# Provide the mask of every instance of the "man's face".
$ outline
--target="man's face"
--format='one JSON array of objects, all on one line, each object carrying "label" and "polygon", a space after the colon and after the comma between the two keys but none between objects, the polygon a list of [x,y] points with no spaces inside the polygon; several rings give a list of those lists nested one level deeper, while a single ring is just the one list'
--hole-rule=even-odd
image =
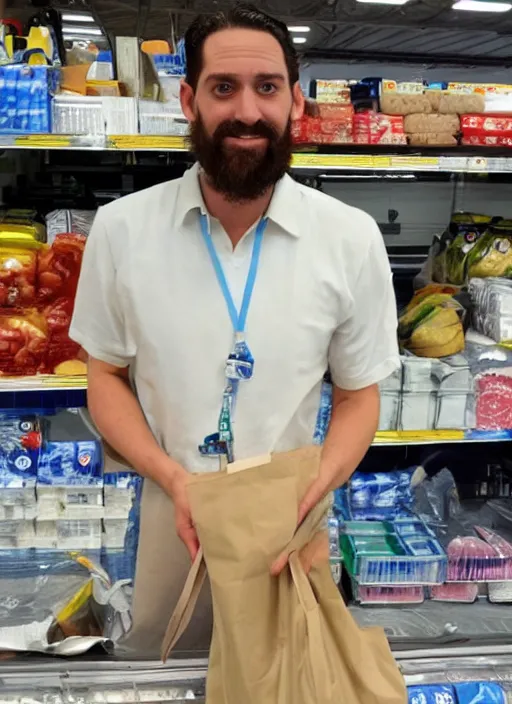
[{"label": "man's face", "polygon": [[182,107],[191,124],[191,142],[198,159],[214,187],[233,201],[251,200],[261,195],[284,174],[289,164],[291,153],[290,121],[301,116],[303,105],[303,98],[298,85],[291,87],[283,51],[278,41],[269,33],[250,29],[231,28],[218,31],[207,38],[203,48],[202,69],[195,92],[186,82],[182,86]]}]

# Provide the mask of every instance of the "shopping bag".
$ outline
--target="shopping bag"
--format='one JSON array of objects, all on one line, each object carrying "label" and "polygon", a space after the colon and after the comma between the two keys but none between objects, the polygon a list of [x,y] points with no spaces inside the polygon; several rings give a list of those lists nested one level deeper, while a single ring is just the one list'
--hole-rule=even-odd
[{"label": "shopping bag", "polygon": [[[343,701],[353,704],[405,704],[407,700],[405,685],[382,630],[378,628],[362,629],[358,627],[344,603],[332,578],[328,557],[326,516],[330,503],[328,499],[320,503],[296,530],[298,506],[308,486],[318,474],[320,448],[307,448],[297,451],[273,455],[268,463],[237,472],[227,472],[191,477],[188,489],[192,514],[202,548],[192,568],[179,605],[172,617],[162,647],[164,661],[185,627],[207,567],[212,593],[214,624],[207,679],[206,702],[210,704],[333,704]],[[270,575],[270,565],[284,549],[288,557],[287,567],[277,578]],[[314,545],[315,556],[309,556],[310,570],[306,575],[301,558]]]}]

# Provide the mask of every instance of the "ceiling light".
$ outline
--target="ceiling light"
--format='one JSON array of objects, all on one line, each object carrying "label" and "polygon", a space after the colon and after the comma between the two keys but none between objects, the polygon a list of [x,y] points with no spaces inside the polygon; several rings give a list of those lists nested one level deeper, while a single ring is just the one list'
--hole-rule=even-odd
[{"label": "ceiling light", "polygon": [[86,14],[62,13],[62,20],[65,22],[83,22],[94,23],[94,19],[92,15]]},{"label": "ceiling light", "polygon": [[289,32],[296,33],[305,33],[310,32],[311,27],[307,26],[297,26],[293,25],[287,27],[289,31]]},{"label": "ceiling light", "polygon": [[307,40],[306,37],[293,37],[293,43],[298,44],[302,44],[306,43]]},{"label": "ceiling light", "polygon": [[407,0],[357,0],[357,2],[370,4],[374,4],[391,5],[400,6],[405,4],[409,1]]},{"label": "ceiling light", "polygon": [[488,2],[485,0],[460,0],[452,6],[452,9],[457,10],[480,12],[489,12],[500,13],[507,12],[512,9],[512,4],[504,2]]},{"label": "ceiling light", "polygon": [[63,32],[64,36],[69,35],[100,36],[104,34],[99,28],[79,27],[72,27],[68,25],[63,28]]}]

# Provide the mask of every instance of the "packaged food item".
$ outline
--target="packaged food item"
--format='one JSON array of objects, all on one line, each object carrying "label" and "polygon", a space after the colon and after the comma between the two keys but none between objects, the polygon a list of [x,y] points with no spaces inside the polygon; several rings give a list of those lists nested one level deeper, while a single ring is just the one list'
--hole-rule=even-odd
[{"label": "packaged food item", "polygon": [[448,560],[447,582],[479,582],[498,581],[506,579],[510,558],[501,555],[490,545],[482,539],[472,536],[459,536],[450,541],[447,548]]},{"label": "packaged food item", "polygon": [[486,430],[512,429],[512,376],[505,369],[503,374],[496,370],[491,370],[487,373],[479,375],[476,379],[476,427]]},{"label": "packaged food item", "polygon": [[456,137],[450,132],[428,132],[424,133],[407,133],[408,141],[411,146],[427,146],[448,147],[457,146],[458,142]]},{"label": "packaged food item", "polygon": [[447,583],[440,585],[435,585],[430,588],[430,598],[435,601],[451,602],[458,603],[471,603],[475,602],[478,596],[478,584],[468,583]]},{"label": "packaged food item", "polygon": [[401,345],[417,356],[438,358],[456,354],[464,349],[464,332],[462,322],[464,310],[460,304],[449,294],[432,294],[403,314],[399,320],[398,334]]},{"label": "packaged food item", "polygon": [[352,142],[352,117],[350,116],[340,120],[306,116],[300,120],[295,122],[292,127],[292,137],[295,143],[324,144],[340,144]]},{"label": "packaged food item", "polygon": [[87,237],[92,226],[96,211],[90,210],[62,209],[58,209],[47,214],[46,219],[46,224],[48,243],[52,244],[58,235],[68,233],[75,233]]},{"label": "packaged food item", "polygon": [[483,236],[478,239],[467,258],[467,278],[494,277],[512,277],[512,220],[502,219],[495,223],[490,224]]},{"label": "packaged food item", "polygon": [[453,135],[457,134],[460,128],[460,121],[458,115],[424,114],[413,114],[405,117],[404,122],[404,128],[407,133],[449,133]]},{"label": "packaged food item", "polygon": [[424,589],[420,586],[382,586],[378,587],[360,586],[353,581],[354,599],[362,605],[383,605],[387,604],[391,605],[408,604],[421,604],[424,600]]},{"label": "packaged food item", "polygon": [[47,328],[45,318],[36,309],[28,309],[22,313],[12,313],[0,312],[0,374],[7,375],[32,375],[37,373],[43,365],[47,339]]},{"label": "packaged food item", "polygon": [[443,245],[435,260],[434,271],[437,281],[439,276],[443,276],[443,281],[460,286],[467,282],[467,265],[469,254],[495,218],[484,214],[461,212],[452,215],[449,225],[441,240]]},{"label": "packaged food item", "polygon": [[316,98],[318,102],[325,103],[345,104],[350,105],[351,97],[349,83],[347,80],[323,80],[319,79],[315,81],[316,87]]},{"label": "packaged food item", "polygon": [[468,114],[461,115],[461,126],[464,136],[468,136],[474,134],[478,135],[507,136],[512,136],[512,115]]},{"label": "packaged food item", "polygon": [[452,94],[449,92],[441,96],[438,109],[441,114],[453,114],[455,113],[461,115],[468,113],[484,113],[485,109],[485,100],[484,96],[479,94],[465,95]]},{"label": "packaged food item", "polygon": [[471,146],[478,146],[501,147],[507,148],[512,147],[512,136],[500,136],[478,135],[463,135],[461,142],[462,145]]},{"label": "packaged food item", "polygon": [[453,686],[449,685],[414,685],[408,687],[408,704],[459,704]]},{"label": "packaged food item", "polygon": [[351,104],[335,103],[327,103],[317,102],[318,116],[325,119],[338,120],[349,123],[351,120],[355,110]]},{"label": "packaged food item", "polygon": [[[62,297],[50,303],[43,309],[43,314],[46,320],[48,336],[45,358],[45,369],[50,373],[65,373],[65,363],[78,361],[81,355],[81,347],[69,337],[69,331],[74,305],[73,299]],[[78,368],[79,375],[84,373],[84,362],[80,360]],[[66,373],[73,373],[68,365]]]},{"label": "packaged food item", "polygon": [[402,116],[387,115],[369,110],[361,112],[355,114],[353,120],[353,135],[354,143],[358,144],[381,145],[386,144],[393,145],[406,144],[406,139],[404,129],[404,122]]},{"label": "packaged food item", "polygon": [[399,115],[404,116],[417,113],[431,113],[433,110],[430,101],[424,93],[414,94],[390,93],[386,92],[380,96],[380,108],[383,113],[391,115]]},{"label": "packaged food item", "polygon": [[38,301],[50,301],[60,298],[74,299],[76,292],[86,239],[83,235],[67,234],[61,234],[56,237],[52,245],[39,254],[37,278],[38,282]]},{"label": "packaged food item", "polygon": [[29,209],[9,209],[0,211],[0,230],[3,230],[3,226],[21,226],[25,229],[16,229],[17,232],[24,232],[28,234],[34,239],[42,243],[47,241],[46,229],[37,211]]},{"label": "packaged food item", "polygon": [[507,700],[504,690],[497,682],[467,682],[465,683],[459,683],[454,685],[458,704],[486,704],[506,704]]},{"label": "packaged food item", "polygon": [[36,292],[36,282],[37,254],[42,245],[35,237],[34,229],[28,226],[18,225],[5,225],[0,225],[0,307],[20,307],[30,305],[34,303]]}]

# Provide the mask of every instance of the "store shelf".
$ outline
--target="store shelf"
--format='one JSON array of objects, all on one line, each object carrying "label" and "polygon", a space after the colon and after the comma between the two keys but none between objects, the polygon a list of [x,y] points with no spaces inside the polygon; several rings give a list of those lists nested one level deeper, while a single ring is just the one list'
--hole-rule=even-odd
[{"label": "store shelf", "polygon": [[372,446],[442,444],[449,443],[500,442],[512,440],[512,430],[498,430],[494,431],[482,430],[427,430],[423,431],[386,431],[378,432]]},{"label": "store shelf", "polygon": [[[512,173],[512,153],[483,148],[472,149],[456,148],[440,153],[431,150],[419,155],[416,150],[406,147],[382,147],[350,146],[334,147],[317,147],[323,151],[297,151],[292,157],[292,168],[302,170],[327,171],[380,172],[483,173]],[[23,136],[0,135],[0,149],[27,149],[129,152],[138,151],[167,151],[184,153],[188,151],[185,138],[177,136],[128,135],[120,136],[27,135]],[[339,153],[343,149],[344,153]]]},{"label": "store shelf", "polygon": [[67,377],[62,377],[50,375],[41,375],[32,377],[0,378],[0,411],[17,410],[29,410],[37,412],[51,411],[60,408],[78,408],[86,405],[87,380],[85,376]]}]

